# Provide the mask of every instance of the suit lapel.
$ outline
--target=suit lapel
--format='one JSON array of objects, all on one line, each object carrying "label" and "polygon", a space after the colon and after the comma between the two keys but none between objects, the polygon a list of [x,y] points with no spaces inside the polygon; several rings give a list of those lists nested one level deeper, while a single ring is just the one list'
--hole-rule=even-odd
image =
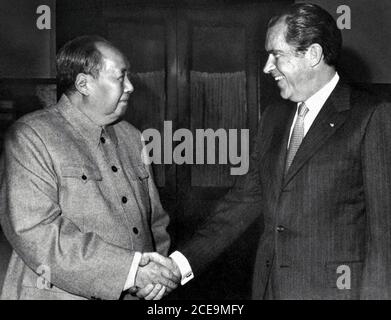
[{"label": "suit lapel", "polygon": [[298,151],[297,152],[284,180],[284,186],[292,179],[303,166],[322,146],[337,130],[345,121],[349,113],[344,111],[350,110],[350,89],[346,84],[339,83],[325,103],[302,142]]}]

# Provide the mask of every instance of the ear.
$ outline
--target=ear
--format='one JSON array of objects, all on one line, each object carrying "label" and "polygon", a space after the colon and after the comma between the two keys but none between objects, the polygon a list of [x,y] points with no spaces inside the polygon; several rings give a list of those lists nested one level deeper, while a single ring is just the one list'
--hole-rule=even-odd
[{"label": "ear", "polygon": [[310,62],[311,67],[316,67],[323,59],[324,58],[323,53],[323,48],[317,43],[311,44],[307,51],[306,54]]},{"label": "ear", "polygon": [[75,82],[75,86],[76,90],[82,94],[82,95],[87,96],[89,95],[88,84],[88,75],[83,73],[79,73],[76,78]]}]

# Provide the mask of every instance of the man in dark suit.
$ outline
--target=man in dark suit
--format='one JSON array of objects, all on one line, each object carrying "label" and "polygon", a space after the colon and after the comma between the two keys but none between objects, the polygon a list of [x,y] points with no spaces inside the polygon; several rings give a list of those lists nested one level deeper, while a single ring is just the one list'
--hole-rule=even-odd
[{"label": "man in dark suit", "polygon": [[196,276],[259,216],[263,215],[264,229],[257,252],[253,281],[253,299],[391,299],[391,108],[364,92],[358,91],[343,83],[335,69],[342,42],[341,33],[331,15],[318,6],[309,4],[296,4],[270,21],[266,39],[266,49],[269,55],[263,71],[274,78],[280,90],[281,97],[287,101],[268,107],[263,114],[250,164],[250,171],[240,179],[219,204],[211,217],[189,242],[178,249],[187,257]]}]

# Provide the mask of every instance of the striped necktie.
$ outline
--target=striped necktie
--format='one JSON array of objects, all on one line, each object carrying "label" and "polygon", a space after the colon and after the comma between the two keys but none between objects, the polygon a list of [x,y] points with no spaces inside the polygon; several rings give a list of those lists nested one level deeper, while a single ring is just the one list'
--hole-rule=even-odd
[{"label": "striped necktie", "polygon": [[300,146],[304,137],[304,119],[309,110],[303,101],[299,106],[297,119],[296,120],[292,133],[288,149],[285,166],[285,175],[288,171],[288,170],[292,163],[296,153]]}]

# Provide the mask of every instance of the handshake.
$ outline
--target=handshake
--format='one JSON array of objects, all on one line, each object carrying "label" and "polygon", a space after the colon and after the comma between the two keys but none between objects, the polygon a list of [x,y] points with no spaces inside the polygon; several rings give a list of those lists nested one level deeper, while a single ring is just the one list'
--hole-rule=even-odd
[{"label": "handshake", "polygon": [[135,279],[134,286],[128,290],[134,295],[141,299],[150,300],[160,300],[165,295],[169,293],[176,288],[181,280],[181,273],[177,265],[172,258],[163,256],[156,252],[149,253],[143,253],[139,265]]}]

